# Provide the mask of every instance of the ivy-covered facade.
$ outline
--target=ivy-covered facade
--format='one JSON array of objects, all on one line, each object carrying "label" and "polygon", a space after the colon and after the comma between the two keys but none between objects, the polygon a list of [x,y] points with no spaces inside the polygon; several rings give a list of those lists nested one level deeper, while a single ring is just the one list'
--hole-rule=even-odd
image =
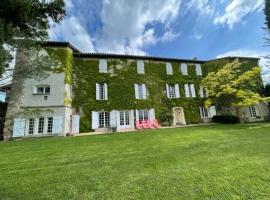
[{"label": "ivy-covered facade", "polygon": [[[73,133],[95,131],[107,131],[111,129],[118,131],[136,128],[136,121],[148,120],[152,121],[156,120],[163,126],[171,126],[189,124],[193,124],[211,121],[211,117],[216,114],[215,106],[208,108],[203,108],[204,101],[207,96],[207,92],[204,88],[200,87],[200,82],[205,75],[210,71],[216,70],[236,58],[226,58],[209,61],[205,61],[194,59],[182,59],[141,56],[89,53],[91,54],[83,53],[68,43],[56,42],[47,42],[43,47],[49,56],[55,60],[59,61],[60,64],[51,71],[49,77],[41,81],[31,79],[25,80],[21,87],[24,94],[21,107],[29,109],[41,109],[38,115],[25,117],[23,114],[12,119],[10,123],[6,125],[6,137],[10,137],[19,134],[13,133],[19,129],[16,120],[20,119],[20,125],[25,124],[23,136],[29,135],[29,129],[33,135],[38,135],[40,131],[40,118],[44,118],[42,135],[51,134],[53,128],[49,127],[50,133],[48,131],[48,126],[53,126],[57,123],[59,134]],[[243,66],[243,71],[247,70],[258,65],[258,59],[254,58],[239,58]],[[58,122],[53,120],[55,116],[53,113],[56,108],[62,108],[64,112],[57,113]],[[35,87],[40,93],[39,95],[25,89],[25,83],[29,85],[28,90]],[[62,84],[54,84],[50,78],[52,76],[57,76],[53,78]],[[58,103],[55,104],[56,99],[51,95],[56,94],[61,94],[57,99]],[[44,111],[46,115],[41,112],[46,109],[52,110],[52,115],[48,114],[48,111]],[[14,103],[9,106],[8,115],[14,104]],[[45,92],[47,85],[50,91]],[[259,108],[255,108],[255,112],[259,112]],[[8,132],[11,126],[13,126],[13,130]],[[22,64],[17,62],[16,66]],[[12,101],[12,90],[10,97]]]}]

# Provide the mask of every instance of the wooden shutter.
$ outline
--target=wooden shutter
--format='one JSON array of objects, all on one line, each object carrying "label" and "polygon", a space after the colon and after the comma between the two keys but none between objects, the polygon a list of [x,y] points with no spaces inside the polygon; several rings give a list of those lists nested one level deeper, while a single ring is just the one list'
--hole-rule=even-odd
[{"label": "wooden shutter", "polygon": [[196,97],[196,94],[194,84],[192,84],[190,85],[191,95],[192,97]]},{"label": "wooden shutter", "polygon": [[21,137],[25,135],[25,132],[26,120],[21,118],[16,118],[14,119],[13,132],[13,137]]},{"label": "wooden shutter", "polygon": [[187,84],[184,85],[185,91],[185,97],[190,97],[190,94],[189,85]]},{"label": "wooden shutter", "polygon": [[139,115],[138,110],[135,110],[135,116],[136,120],[139,120]]},{"label": "wooden shutter", "polygon": [[183,75],[188,75],[187,64],[183,63],[181,65],[181,71]]},{"label": "wooden shutter", "polygon": [[135,94],[135,99],[139,99],[138,88],[138,84],[134,84]]},{"label": "wooden shutter", "polygon": [[201,66],[200,64],[196,64],[196,74],[198,75],[202,75],[202,71]]},{"label": "wooden shutter", "polygon": [[129,114],[130,112],[130,127],[133,128],[134,128],[134,119],[135,121],[134,116],[134,111],[132,110],[130,110]]},{"label": "wooden shutter", "polygon": [[202,98],[204,97],[204,91],[202,86],[200,86],[199,91],[201,99]]},{"label": "wooden shutter", "polygon": [[155,112],[154,108],[153,108],[149,110],[149,118],[152,123],[155,119]]},{"label": "wooden shutter", "polygon": [[79,133],[79,129],[80,119],[80,115],[72,115],[72,122],[71,129],[71,133],[75,134]]},{"label": "wooden shutter", "polygon": [[212,117],[216,115],[216,110],[215,106],[212,106],[208,108],[209,110],[209,116]]},{"label": "wooden shutter", "polygon": [[107,60],[103,59],[102,59],[100,60],[99,61],[99,72],[102,73],[107,73],[108,69],[107,71]]},{"label": "wooden shutter", "polygon": [[175,92],[176,98],[180,98],[179,85],[180,84],[175,84]]},{"label": "wooden shutter", "polygon": [[117,112],[114,110],[110,112],[110,126],[113,127],[117,127]]},{"label": "wooden shutter", "polygon": [[98,83],[96,83],[96,100],[100,100],[100,88]]},{"label": "wooden shutter", "polygon": [[137,63],[137,73],[140,74],[144,74],[144,62],[142,60],[138,60]]},{"label": "wooden shutter", "polygon": [[105,100],[108,100],[108,84],[106,83],[104,83],[104,90],[105,96]]},{"label": "wooden shutter", "polygon": [[97,112],[92,111],[92,129],[97,129],[99,126],[99,113]]},{"label": "wooden shutter", "polygon": [[167,98],[169,98],[169,86],[170,85],[166,84],[166,90]]},{"label": "wooden shutter", "polygon": [[53,122],[52,133],[55,134],[62,134],[63,130],[63,117],[61,116],[56,116],[54,117],[53,118]]}]

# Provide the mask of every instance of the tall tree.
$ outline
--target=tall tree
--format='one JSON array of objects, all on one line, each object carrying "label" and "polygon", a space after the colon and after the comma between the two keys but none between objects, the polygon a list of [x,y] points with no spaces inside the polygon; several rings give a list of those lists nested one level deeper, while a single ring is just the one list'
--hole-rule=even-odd
[{"label": "tall tree", "polygon": [[201,83],[203,87],[207,88],[209,95],[205,103],[206,106],[209,106],[213,104],[217,105],[224,113],[232,108],[235,108],[238,116],[239,116],[239,108],[256,104],[261,101],[269,101],[269,98],[261,97],[259,93],[260,88],[259,87],[261,84],[260,69],[259,67],[255,67],[250,70],[243,73],[241,71],[241,64],[237,59],[232,62],[227,64],[222,68],[215,72],[211,72],[203,79]]},{"label": "tall tree", "polygon": [[265,7],[264,11],[266,18],[266,26],[269,31],[270,29],[270,0],[265,0]]},{"label": "tall tree", "polygon": [[0,75],[2,75],[9,63],[12,58],[11,52],[12,48],[16,48],[18,45],[22,45],[26,46],[30,44],[32,45],[31,42],[35,40],[42,40],[47,39],[48,35],[47,31],[49,27],[50,21],[57,22],[61,21],[65,15],[64,0],[0,0]]}]

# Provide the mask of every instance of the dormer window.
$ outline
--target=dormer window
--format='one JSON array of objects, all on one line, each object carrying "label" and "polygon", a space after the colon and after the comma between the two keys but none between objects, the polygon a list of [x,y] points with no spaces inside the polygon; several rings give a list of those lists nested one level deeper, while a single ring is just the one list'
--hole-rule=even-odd
[{"label": "dormer window", "polygon": [[47,86],[36,86],[34,89],[34,94],[49,94],[50,92],[50,86],[46,85]]}]

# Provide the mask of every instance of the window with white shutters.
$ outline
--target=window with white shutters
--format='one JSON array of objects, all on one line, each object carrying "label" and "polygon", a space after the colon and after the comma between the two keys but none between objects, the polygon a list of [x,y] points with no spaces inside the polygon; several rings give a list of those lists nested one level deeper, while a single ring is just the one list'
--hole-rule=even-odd
[{"label": "window with white shutters", "polygon": [[34,134],[34,125],[35,121],[34,118],[30,118],[29,120],[28,127],[28,134]]},{"label": "window with white shutters", "polygon": [[144,95],[143,94],[143,84],[138,84],[138,97],[139,99],[143,99]]},{"label": "window with white shutters", "polygon": [[194,84],[190,84],[189,88],[190,86],[190,92],[192,97],[196,97],[196,93]]},{"label": "window with white shutters", "polygon": [[100,84],[96,84],[96,99],[99,100],[107,100],[108,98],[108,87],[106,83],[102,83]]},{"label": "window with white shutters", "polygon": [[145,73],[144,66],[144,61],[140,60],[138,60],[137,63],[137,73],[140,74],[144,74]]},{"label": "window with white shutters", "polygon": [[137,83],[139,84],[135,84],[135,98],[138,99],[147,99],[149,95],[148,90],[145,84]]},{"label": "window with white shutters", "polygon": [[202,71],[201,66],[200,64],[196,64],[196,74],[200,76],[202,75]]},{"label": "window with white shutters", "polygon": [[166,71],[167,75],[172,75],[173,73],[172,67],[171,63],[166,63]]},{"label": "window with white shutters", "polygon": [[183,75],[188,75],[188,67],[186,63],[182,63],[180,66],[181,72]]},{"label": "window with white shutters", "polygon": [[106,128],[110,126],[110,113],[108,112],[99,112],[99,128]]},{"label": "window with white shutters", "polygon": [[139,120],[148,120],[149,116],[149,111],[147,110],[138,110],[138,114]]},{"label": "window with white shutters", "polygon": [[108,72],[107,65],[107,60],[103,59],[102,59],[100,60],[99,61],[99,72],[102,73],[107,73]]},{"label": "window with white shutters", "polygon": [[185,92],[185,97],[190,97],[190,93],[189,84],[185,84],[184,86]]},{"label": "window with white shutters", "polygon": [[256,110],[255,106],[249,106],[250,115],[252,118],[256,118],[257,116]]},{"label": "window with white shutters", "polygon": [[208,118],[209,116],[208,109],[204,107],[200,107],[201,118]]},{"label": "window with white shutters", "polygon": [[176,98],[175,87],[175,85],[169,84],[169,98]]},{"label": "window with white shutters", "polygon": [[129,115],[129,111],[120,111],[120,125],[122,126],[129,125],[130,124]]}]

